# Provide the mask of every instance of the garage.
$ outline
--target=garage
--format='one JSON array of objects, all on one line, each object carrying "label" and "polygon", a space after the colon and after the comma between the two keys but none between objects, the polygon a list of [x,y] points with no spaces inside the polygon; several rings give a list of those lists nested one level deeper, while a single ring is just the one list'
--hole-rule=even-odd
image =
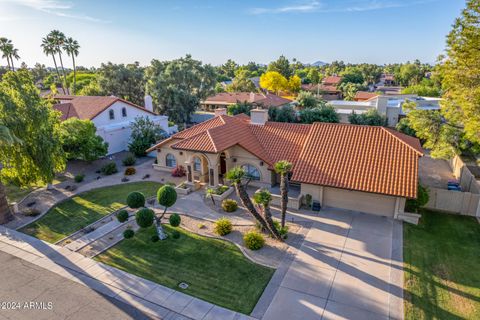
[{"label": "garage", "polygon": [[393,217],[395,209],[396,197],[390,196],[349,190],[329,187],[325,187],[323,193],[323,205],[325,206],[357,211],[383,216]]}]

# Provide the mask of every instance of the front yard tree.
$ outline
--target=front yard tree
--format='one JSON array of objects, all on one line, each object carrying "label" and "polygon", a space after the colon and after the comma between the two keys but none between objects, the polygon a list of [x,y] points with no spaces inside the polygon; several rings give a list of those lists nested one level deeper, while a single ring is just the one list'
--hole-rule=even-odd
[{"label": "front yard tree", "polygon": [[269,230],[268,224],[262,216],[258,213],[249,196],[246,189],[246,185],[244,184],[243,180],[247,178],[245,170],[240,167],[235,167],[228,171],[226,175],[226,179],[230,181],[234,184],[237,195],[240,199],[245,208],[247,208],[248,212],[259,222],[264,230]]},{"label": "front yard tree", "polygon": [[159,204],[164,207],[164,211],[161,216],[155,218],[157,227],[157,232],[160,239],[162,240],[166,238],[166,235],[161,225],[161,220],[166,213],[168,208],[174,205],[177,199],[177,194],[173,186],[165,185],[158,189],[157,196],[157,200]]},{"label": "front yard tree", "polygon": [[271,194],[267,189],[262,189],[254,194],[253,198],[255,203],[260,206],[263,212],[263,217],[268,227],[268,229],[272,236],[278,240],[282,241],[282,237],[275,226],[273,222],[272,215],[270,209]]},{"label": "front yard tree", "polygon": [[139,157],[146,155],[146,150],[159,140],[167,136],[166,132],[162,130],[162,128],[147,117],[140,116],[135,118],[134,122],[131,125],[131,136],[129,146],[129,151]]},{"label": "front yard tree", "polygon": [[213,94],[216,82],[216,73],[214,68],[210,65],[203,65],[201,61],[195,60],[189,55],[185,57],[171,61],[162,62],[154,59],[146,71],[146,87],[147,93],[151,95],[159,113],[167,115],[174,123],[185,123],[190,121],[190,116],[199,105],[200,101]]},{"label": "front yard tree", "polygon": [[103,138],[96,135],[96,128],[94,124],[91,120],[81,120],[77,118],[71,118],[61,123],[60,132],[63,149],[65,151],[67,159],[75,159],[87,161],[93,161],[108,154],[108,143],[104,142]]},{"label": "front yard tree", "polygon": [[[0,224],[6,223],[12,219],[12,215],[10,210],[6,196],[6,192],[5,187],[0,180]],[[3,146],[10,146],[16,143],[20,142],[12,135],[10,131],[6,126],[0,125],[0,148]],[[1,163],[0,165],[0,171],[1,169]]]},{"label": "front yard tree", "polygon": [[278,93],[280,91],[288,89],[288,80],[283,75],[276,71],[269,71],[265,73],[260,77],[260,86],[265,89],[272,92]]},{"label": "front yard tree", "polygon": [[280,181],[281,203],[281,228],[285,227],[286,214],[288,201],[288,195],[289,183],[288,176],[292,169],[292,164],[286,160],[282,160],[275,163],[274,168],[276,173],[280,175]]},{"label": "front yard tree", "polygon": [[64,171],[66,160],[60,137],[60,124],[59,113],[54,111],[47,100],[40,97],[38,89],[34,85],[31,75],[27,70],[20,70],[15,73],[11,72],[4,75],[0,85],[0,122],[8,128],[14,136],[22,142],[12,145],[4,145],[0,147],[0,162],[4,165],[1,174],[1,179],[22,186],[28,186],[34,183],[51,183],[56,173]]}]

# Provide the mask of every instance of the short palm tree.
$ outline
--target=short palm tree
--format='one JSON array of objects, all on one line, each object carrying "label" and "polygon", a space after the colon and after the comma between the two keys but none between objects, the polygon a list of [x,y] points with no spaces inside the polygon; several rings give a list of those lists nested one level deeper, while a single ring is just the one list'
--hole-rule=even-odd
[{"label": "short palm tree", "polygon": [[[43,37],[41,46],[43,50],[43,51],[46,55],[47,56],[52,56],[57,76],[57,81],[61,82],[60,78],[61,79],[56,60],[55,56],[56,52],[56,48],[54,43],[54,39],[52,39],[52,38],[48,36],[44,38]],[[66,94],[66,92],[64,87],[62,84],[62,89],[64,94]]]},{"label": "short palm tree", "polygon": [[275,226],[273,222],[272,216],[270,208],[271,194],[267,189],[263,189],[255,193],[253,197],[254,202],[259,206],[260,206],[263,212],[263,216],[268,227],[269,232],[278,240],[283,241],[283,240],[279,232]]},{"label": "short palm tree", "polygon": [[205,197],[206,195],[206,197],[211,199],[214,206],[215,205],[216,205],[213,195],[215,194],[215,189],[211,188],[207,188],[206,191]]},{"label": "short palm tree", "polygon": [[281,228],[285,227],[286,214],[288,201],[288,189],[289,187],[288,176],[291,171],[292,167],[291,163],[285,160],[281,160],[274,164],[275,173],[280,174],[281,181],[280,182],[281,204]]},{"label": "short palm tree", "polygon": [[238,166],[229,170],[226,175],[226,179],[232,182],[234,185],[237,195],[240,199],[243,205],[250,213],[261,225],[264,230],[269,230],[268,224],[262,216],[258,213],[249,196],[247,192],[246,187],[243,181],[246,177],[246,173],[245,170]]},{"label": "short palm tree", "polygon": [[76,70],[75,57],[77,57],[78,56],[80,47],[77,41],[70,37],[65,40],[65,41],[63,45],[63,48],[67,54],[67,55],[71,56],[73,65],[73,70],[74,74],[73,81],[73,87],[72,94],[75,95],[76,87]]}]

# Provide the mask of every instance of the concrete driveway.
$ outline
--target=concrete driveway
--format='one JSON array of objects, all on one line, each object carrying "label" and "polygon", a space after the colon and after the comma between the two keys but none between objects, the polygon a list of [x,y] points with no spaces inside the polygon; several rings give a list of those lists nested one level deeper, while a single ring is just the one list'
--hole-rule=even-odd
[{"label": "concrete driveway", "polygon": [[[403,319],[403,274],[401,270],[402,262],[402,226],[400,222],[387,218],[359,213],[328,209],[311,218],[313,225],[293,259],[284,261],[286,265],[283,278],[279,279],[276,291],[263,317],[264,320],[293,319]],[[282,273],[281,267],[277,272]]]}]

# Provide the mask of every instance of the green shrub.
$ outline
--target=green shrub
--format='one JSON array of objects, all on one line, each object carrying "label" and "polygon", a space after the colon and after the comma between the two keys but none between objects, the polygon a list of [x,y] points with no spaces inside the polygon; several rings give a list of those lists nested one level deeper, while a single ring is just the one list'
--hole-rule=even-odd
[{"label": "green shrub", "polygon": [[222,217],[215,222],[214,227],[214,232],[219,235],[222,236],[229,234],[232,231],[233,227],[231,222],[228,218]]},{"label": "green shrub", "polygon": [[80,183],[84,180],[85,176],[84,174],[77,174],[79,175],[75,175],[74,180],[76,183]]},{"label": "green shrub", "polygon": [[282,238],[286,239],[288,235],[288,233],[289,227],[287,226],[281,227],[281,223],[279,221],[275,220],[274,219],[273,223],[275,227],[279,233],[282,237]]},{"label": "green shrub", "polygon": [[245,234],[243,238],[244,242],[244,243],[246,247],[252,250],[258,250],[262,248],[264,246],[265,242],[264,236],[255,231],[250,231],[246,233]]},{"label": "green shrub", "polygon": [[161,187],[160,187],[157,192],[157,200],[159,204],[167,208],[170,207],[175,204],[175,203],[177,199],[177,194],[174,187],[169,185],[165,185]]},{"label": "green shrub", "polygon": [[180,234],[181,235],[179,231],[175,230],[174,229],[171,233],[173,239],[177,239],[180,238]]},{"label": "green shrub", "polygon": [[115,162],[110,162],[106,164],[101,168],[101,173],[105,175],[111,175],[118,172],[118,170]]},{"label": "green shrub", "polygon": [[405,207],[405,211],[414,213],[417,212],[420,207],[422,207],[428,203],[429,199],[429,189],[419,184],[418,186],[417,193],[417,198],[415,199],[407,199],[406,202]]},{"label": "green shrub", "polygon": [[144,207],[145,205],[145,196],[140,192],[135,191],[130,193],[129,193],[126,200],[127,204],[130,208],[137,208]]},{"label": "green shrub", "polygon": [[122,223],[128,220],[129,215],[127,211],[126,210],[122,210],[118,212],[116,216],[118,221],[121,223]]},{"label": "green shrub", "polygon": [[130,229],[126,229],[123,233],[123,235],[125,239],[129,239],[133,237],[135,233],[134,230]]},{"label": "green shrub", "polygon": [[215,190],[215,194],[220,195],[227,191],[229,188],[229,187],[225,185],[220,185],[222,186],[218,186]]},{"label": "green shrub", "polygon": [[226,212],[233,212],[237,210],[238,206],[238,204],[236,200],[230,199],[226,199],[222,201],[222,209]]},{"label": "green shrub", "polygon": [[311,208],[312,202],[312,196],[310,194],[306,194],[305,197],[305,203],[307,207],[307,208]]},{"label": "green shrub", "polygon": [[136,158],[135,156],[130,154],[131,155],[126,156],[122,161],[123,165],[126,166],[133,166],[136,162]]},{"label": "green shrub", "polygon": [[136,173],[136,169],[133,167],[129,167],[125,169],[124,174],[125,175],[134,175]]},{"label": "green shrub", "polygon": [[136,221],[138,225],[142,228],[146,228],[151,226],[152,224],[153,226],[154,218],[154,211],[148,208],[142,208],[136,212]]},{"label": "green shrub", "polygon": [[176,227],[180,225],[181,219],[180,215],[176,214],[178,213],[172,213],[169,218],[169,222],[171,226]]},{"label": "green shrub", "polygon": [[157,235],[153,235],[151,238],[152,243],[153,242],[156,242],[160,240],[159,236]]}]

